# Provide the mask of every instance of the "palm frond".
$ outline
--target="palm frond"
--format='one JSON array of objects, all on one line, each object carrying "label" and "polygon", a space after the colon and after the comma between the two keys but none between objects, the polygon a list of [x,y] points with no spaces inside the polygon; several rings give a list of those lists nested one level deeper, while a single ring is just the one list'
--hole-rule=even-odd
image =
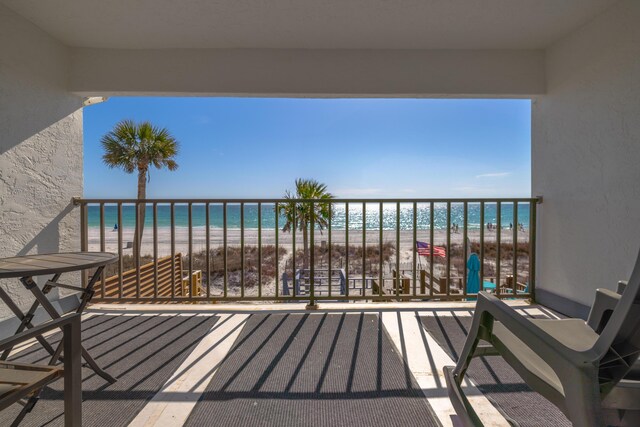
[{"label": "palm frond", "polygon": [[321,202],[311,203],[294,201],[280,204],[278,214],[284,216],[286,220],[285,224],[282,229],[283,232],[287,232],[294,228],[301,231],[307,230],[312,224],[321,230],[328,226],[330,213],[330,204],[328,201],[334,197],[332,194],[326,191],[326,185],[312,179],[302,179],[300,178],[295,180],[295,197],[288,189],[283,197],[286,199],[314,199],[327,200],[327,203]]},{"label": "palm frond", "polygon": [[103,160],[110,168],[120,168],[129,174],[136,171],[146,173],[150,165],[160,169],[164,167],[172,171],[178,169],[178,164],[175,160],[179,150],[179,145],[177,141],[166,128],[160,128],[147,121],[137,124],[132,120],[127,119],[117,123],[112,130],[101,138],[101,144],[104,150]]}]

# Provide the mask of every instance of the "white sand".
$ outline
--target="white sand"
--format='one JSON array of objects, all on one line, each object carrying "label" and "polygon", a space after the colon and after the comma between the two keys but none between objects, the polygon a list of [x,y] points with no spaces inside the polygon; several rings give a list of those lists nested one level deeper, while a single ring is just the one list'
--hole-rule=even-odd
[{"label": "white sand", "polygon": [[[157,235],[158,256],[163,256],[171,254],[171,229],[167,228],[158,228]],[[189,231],[187,227],[175,227],[175,252],[189,253]],[[196,253],[206,249],[206,227],[193,227],[192,232],[192,241],[191,246]],[[118,253],[118,232],[109,229],[104,230],[104,251]],[[142,245],[141,254],[153,254],[153,243],[154,235],[152,228],[145,228]],[[100,228],[89,228],[89,251],[97,251],[102,249],[100,242]],[[400,231],[400,247],[402,251],[411,251],[413,243],[413,231]],[[214,248],[223,244],[223,230],[219,228],[210,228],[210,247]],[[254,246],[258,244],[258,229],[245,229],[244,234],[244,242],[246,246]],[[227,245],[232,246],[239,246],[241,241],[241,231],[237,229],[227,229]],[[128,242],[133,242],[133,229],[124,229],[122,233],[122,240],[121,244],[124,254],[130,254],[133,249],[124,249]],[[361,230],[349,230],[349,244],[361,246],[363,238],[363,234]],[[292,233],[286,233],[279,231],[279,244],[291,252]],[[275,230],[262,230],[262,245],[275,245]],[[366,245],[379,245],[380,237],[378,229],[366,232]],[[434,230],[434,245],[446,245],[446,230]],[[333,230],[332,235],[332,244],[345,244],[345,230]],[[513,239],[513,231],[504,228],[501,233],[501,242],[506,243],[511,243]],[[396,231],[391,230],[383,232],[383,242],[396,243]],[[463,234],[461,229],[459,233],[451,233],[451,244],[461,244],[463,240]],[[480,242],[480,230],[469,230],[468,237],[472,242]],[[315,234],[315,244],[321,244],[323,240],[328,243],[327,231]],[[485,242],[496,242],[496,231],[485,230]],[[419,230],[417,234],[417,240],[429,242],[429,231]],[[527,231],[518,233],[517,239],[519,243],[528,242],[529,236]],[[298,232],[296,236],[296,248],[302,248],[302,235]]]},{"label": "white sand", "polygon": [[[401,269],[411,269],[413,258],[413,231],[400,231],[400,257]],[[171,254],[171,228],[158,228],[157,233],[157,245],[159,258]],[[175,253],[189,254],[189,231],[187,227],[176,227],[174,235]],[[202,227],[192,228],[191,246],[194,252],[206,250],[206,229]],[[287,250],[287,255],[280,260],[280,272],[285,271],[290,260],[292,237],[290,233],[279,232],[279,244]],[[106,228],[104,232],[104,250],[118,253],[118,233]],[[145,255],[152,255],[154,234],[151,228],[145,229],[141,253]],[[101,251],[100,232],[99,228],[90,228],[89,233],[89,250]],[[229,272],[229,296],[240,296],[239,284],[240,280],[239,272]],[[223,230],[219,228],[210,228],[210,248],[214,249],[223,245]],[[241,241],[240,229],[229,229],[227,233],[227,245],[232,246],[239,246]],[[258,242],[258,231],[254,229],[246,229],[244,233],[244,242],[246,246],[255,246]],[[122,235],[123,255],[132,254],[132,248],[125,249],[127,242],[133,242],[133,229],[124,229]],[[363,235],[362,230],[349,230],[349,244],[358,246],[362,245]],[[380,241],[379,231],[374,230],[366,232],[366,245],[371,246],[378,246]],[[262,245],[275,245],[275,236],[274,229],[262,231]],[[275,279],[264,281],[262,289],[264,296],[275,296]],[[223,278],[212,279],[211,294],[221,296],[223,292]],[[447,238],[446,230],[434,230],[434,245],[445,245]],[[344,245],[345,241],[344,230],[332,231],[332,243]],[[395,230],[383,231],[383,241],[395,244],[397,236]],[[513,230],[503,229],[501,239],[503,243],[511,243],[513,239]],[[460,233],[450,233],[450,239],[453,244],[462,244],[464,234]],[[496,242],[496,231],[485,230],[485,242]],[[479,242],[480,230],[469,230],[468,237],[473,242]],[[328,236],[326,232],[315,236],[316,244],[328,243]],[[417,240],[428,242],[430,237],[428,231],[418,231]],[[528,232],[518,232],[517,241],[525,244],[529,238]],[[245,296],[257,296],[258,286],[245,288]],[[528,268],[528,261],[522,260],[518,267],[524,276]],[[301,250],[303,243],[301,233],[296,233],[296,248]],[[443,265],[434,264],[436,276],[442,275]],[[385,262],[385,276],[390,275],[391,264]],[[495,260],[485,259],[486,265],[495,265]],[[452,265],[452,277],[459,275]],[[385,288],[390,286],[391,281],[385,284]]]}]

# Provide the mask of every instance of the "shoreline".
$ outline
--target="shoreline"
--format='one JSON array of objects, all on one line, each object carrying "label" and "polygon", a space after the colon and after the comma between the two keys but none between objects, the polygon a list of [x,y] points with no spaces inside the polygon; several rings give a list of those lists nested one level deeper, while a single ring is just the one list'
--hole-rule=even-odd
[{"label": "shoreline", "polygon": [[[89,225],[89,231],[99,232],[101,226],[97,225]],[[175,225],[173,228],[177,230],[180,229],[189,230],[189,225]],[[195,225],[190,228],[196,230],[206,230],[206,225]],[[225,227],[210,225],[210,230],[222,231]],[[105,234],[118,231],[109,226],[105,226]],[[469,226],[466,230],[479,232],[480,228],[474,225],[473,227]],[[158,226],[157,230],[170,230],[172,226]],[[258,227],[245,227],[244,231],[258,231]],[[337,228],[333,227],[332,232],[344,232],[346,228]],[[511,232],[513,231],[504,225],[501,229],[503,233]],[[262,231],[274,231],[275,227],[262,227]],[[240,227],[235,227],[228,226],[227,231],[236,230],[241,231]],[[383,232],[395,232],[396,228],[384,228]],[[429,232],[430,228],[418,228],[417,232]],[[123,232],[128,231],[133,231],[134,226],[128,226],[123,229]],[[362,228],[349,228],[350,232],[362,231]],[[367,231],[375,232],[379,232],[379,228],[367,228]],[[434,228],[434,232],[440,231],[444,232],[447,228]],[[401,229],[401,232],[412,232],[414,229]],[[495,233],[496,230],[489,230],[485,227],[485,234],[490,232]],[[152,225],[145,225],[144,230],[152,229]],[[462,234],[462,228],[459,228],[458,233],[451,232],[451,234]],[[529,232],[529,227],[524,227],[524,233]],[[288,234],[284,232],[279,228],[281,234]],[[328,229],[324,228],[323,233]]]}]

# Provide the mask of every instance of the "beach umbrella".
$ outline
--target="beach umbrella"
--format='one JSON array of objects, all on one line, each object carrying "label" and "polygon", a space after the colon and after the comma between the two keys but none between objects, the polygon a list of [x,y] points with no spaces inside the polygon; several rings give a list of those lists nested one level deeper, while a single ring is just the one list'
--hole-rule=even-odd
[{"label": "beach umbrella", "polygon": [[467,265],[468,270],[467,281],[467,294],[473,294],[479,292],[480,288],[480,276],[479,278],[480,262],[477,253],[471,253],[468,260]]}]

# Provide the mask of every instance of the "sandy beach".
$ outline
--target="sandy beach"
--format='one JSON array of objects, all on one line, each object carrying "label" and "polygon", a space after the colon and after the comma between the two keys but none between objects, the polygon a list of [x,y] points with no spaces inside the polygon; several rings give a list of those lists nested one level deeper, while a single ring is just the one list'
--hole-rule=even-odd
[{"label": "sandy beach", "polygon": [[[105,229],[103,246],[101,245],[100,228],[90,227],[88,237],[88,250],[93,251],[103,250],[116,253],[120,245],[123,249],[123,254],[132,253],[132,248],[127,248],[127,242],[133,242],[133,228],[122,230],[122,241],[119,246],[118,237],[118,232],[111,229]],[[157,240],[158,256],[163,256],[171,254],[171,228],[163,227],[157,229]],[[189,228],[176,226],[174,236],[175,253],[180,252],[184,254],[189,253]],[[206,227],[193,227],[192,232],[191,246],[194,252],[198,252],[206,249]],[[141,254],[153,254],[154,248],[154,236],[153,229],[147,227],[144,231]],[[411,251],[413,243],[413,231],[403,229],[400,233],[400,247],[402,252]],[[209,243],[211,248],[223,245],[224,238],[222,229],[211,227]],[[239,246],[241,242],[241,229],[227,229],[227,245],[232,246]],[[244,229],[244,245],[249,246],[254,246],[258,244],[258,229]],[[349,230],[349,244],[359,246],[363,243],[363,230]],[[262,245],[275,245],[275,231],[271,229],[262,229]],[[280,231],[278,238],[281,246],[290,251],[292,244],[292,234]],[[378,245],[380,241],[379,230],[367,230],[366,235],[366,245]],[[445,245],[447,240],[447,230],[434,230],[434,245]],[[345,230],[334,230],[331,237],[334,244],[345,244]],[[395,243],[397,238],[395,230],[383,230],[383,242]],[[513,231],[508,229],[501,230],[501,242],[510,244],[513,240]],[[457,233],[451,232],[451,244],[461,244],[464,236],[462,230]],[[468,230],[468,238],[473,242],[480,242],[480,229]],[[323,241],[328,243],[328,235],[326,229],[322,234],[315,232],[315,243],[321,245]],[[496,230],[485,230],[484,236],[485,242],[496,242]],[[418,230],[417,235],[417,240],[429,242],[429,230]],[[517,237],[518,243],[526,243],[529,239],[529,231],[519,231]],[[303,238],[299,231],[296,235],[296,248],[302,248]]]},{"label": "sandy beach", "polygon": [[[123,255],[132,255],[133,249],[126,244],[133,241],[133,228],[122,229],[122,242],[118,243],[118,232],[110,229],[104,230],[104,241],[101,245],[100,229],[92,226],[89,230],[89,250],[95,251],[102,250],[117,253],[120,245]],[[413,230],[401,230],[400,235],[400,256],[401,270],[411,268],[413,257]],[[167,227],[159,227],[157,231],[157,242],[158,258],[172,254],[172,236],[171,229]],[[185,227],[176,227],[174,231],[174,252],[185,255],[189,253],[189,229]],[[292,234],[279,231],[278,235],[279,245],[288,252],[279,262],[281,273],[288,269],[292,251]],[[206,227],[193,227],[191,235],[191,247],[194,253],[206,250]],[[141,256],[154,254],[154,233],[152,227],[144,230]],[[229,274],[229,296],[240,296],[240,271],[231,270]],[[222,246],[224,238],[222,229],[211,227],[210,232],[209,245],[212,250]],[[241,240],[241,230],[236,228],[227,229],[227,243],[229,247],[239,247]],[[258,229],[244,229],[244,243],[246,247],[258,245]],[[211,295],[221,296],[223,292],[223,276],[212,278],[210,283]],[[264,296],[275,296],[275,281],[273,277],[264,277],[262,291]],[[366,232],[366,246],[377,247],[380,243],[380,230],[371,230]],[[349,244],[357,247],[362,245],[363,237],[363,230],[349,230]],[[275,233],[273,229],[263,229],[261,238],[263,246],[275,245]],[[445,246],[447,239],[447,230],[434,230],[434,246]],[[345,230],[333,230],[332,235],[332,244],[345,245]],[[383,243],[390,243],[395,246],[397,236],[395,230],[384,230],[382,238]],[[461,245],[465,236],[460,229],[459,233],[451,232],[450,237],[452,245]],[[501,233],[501,242],[510,244],[513,240],[513,230],[503,229]],[[471,242],[480,242],[480,229],[468,230],[468,237]],[[328,236],[326,231],[322,234],[317,233],[315,237],[316,245],[328,244]],[[496,230],[485,230],[484,242],[496,242]],[[517,239],[518,243],[529,243],[529,234],[527,230],[518,232]],[[417,240],[430,242],[429,230],[420,230],[417,234]],[[396,261],[384,262],[385,277],[389,278]],[[518,269],[523,277],[527,275],[528,260],[520,260]],[[436,278],[445,275],[441,261],[433,266]],[[248,286],[245,290],[247,296],[257,296],[258,286]],[[303,236],[296,232],[296,249],[300,250],[303,246]],[[386,292],[392,292],[392,279],[383,283]],[[461,273],[452,265],[452,277],[459,277]],[[495,260],[488,257],[485,261],[487,266],[495,265]],[[506,271],[510,271],[509,262],[503,264]],[[255,276],[255,272],[247,272],[245,277]],[[355,280],[351,285],[360,286]],[[319,260],[321,268],[324,260]],[[357,267],[352,272],[360,271]],[[487,276],[491,274],[487,269]]]}]

